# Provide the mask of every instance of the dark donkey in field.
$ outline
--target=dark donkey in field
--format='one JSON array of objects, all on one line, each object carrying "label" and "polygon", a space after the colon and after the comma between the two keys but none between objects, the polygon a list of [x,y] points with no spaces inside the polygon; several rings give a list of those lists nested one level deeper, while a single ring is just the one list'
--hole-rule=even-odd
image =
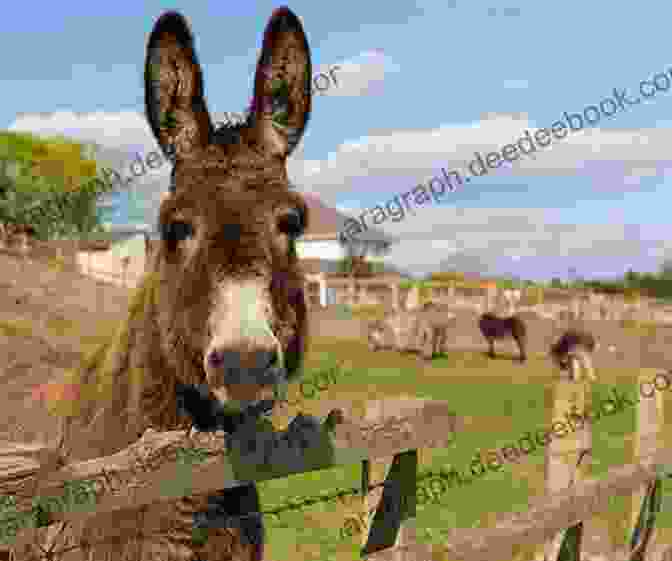
[{"label": "dark donkey in field", "polygon": [[495,350],[494,346],[495,340],[501,340],[509,337],[513,338],[516,342],[520,352],[520,361],[525,362],[527,357],[526,353],[527,339],[527,332],[526,327],[522,319],[516,315],[508,317],[499,317],[491,313],[483,313],[479,320],[479,329],[489,345],[489,351],[488,353],[491,358],[495,358]]},{"label": "dark donkey in field", "polygon": [[[256,74],[250,115],[245,123],[232,128],[214,129],[204,100],[203,80],[189,27],[182,16],[171,11],[159,18],[149,38],[145,70],[145,99],[148,122],[161,148],[174,162],[170,191],[161,203],[159,213],[161,240],[131,305],[126,324],[102,355],[89,361],[77,382],[83,393],[99,387],[96,399],[83,400],[63,423],[61,437],[63,455],[70,461],[110,455],[136,441],[149,428],[161,431],[189,428],[192,423],[200,430],[222,429],[231,432],[250,415],[256,421],[260,404],[273,405],[277,388],[298,375],[305,349],[308,322],[301,275],[294,244],[308,223],[307,209],[302,197],[289,189],[285,162],[301,138],[311,111],[311,64],[308,43],[299,19],[287,8],[275,10],[266,29]],[[48,541],[56,549],[80,547],[51,559],[109,561],[239,561],[263,558],[263,533],[257,489],[253,484],[220,491],[215,496],[197,495],[168,503],[98,515]],[[204,543],[191,540],[194,523],[203,512],[214,512],[217,520]],[[325,423],[303,416],[292,434],[298,438],[333,425],[332,415]],[[222,401],[236,411],[230,416],[223,415]]]},{"label": "dark donkey in field", "polygon": [[551,358],[555,365],[559,367],[562,371],[568,371],[571,381],[578,381],[582,374],[587,374],[590,380],[596,381],[596,377],[592,361],[592,357],[594,353],[600,346],[592,333],[582,329],[570,328],[564,332],[551,346],[550,353]]}]

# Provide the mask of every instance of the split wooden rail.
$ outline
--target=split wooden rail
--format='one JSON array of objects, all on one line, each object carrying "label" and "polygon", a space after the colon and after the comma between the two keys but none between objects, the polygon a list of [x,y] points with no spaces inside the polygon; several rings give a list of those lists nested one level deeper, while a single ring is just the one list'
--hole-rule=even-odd
[{"label": "split wooden rail", "polygon": [[[414,543],[414,527],[418,448],[443,448],[452,442],[458,429],[458,420],[447,403],[409,398],[362,402],[325,402],[320,405],[341,409],[345,416],[345,422],[337,426],[333,434],[334,455],[327,464],[288,465],[279,454],[263,465],[245,460],[245,456],[230,454],[223,436],[197,434],[189,438],[183,430],[159,433],[148,430],[138,442],[112,456],[72,464],[54,469],[54,456],[45,445],[6,444],[0,447],[0,496],[15,497],[15,510],[28,518],[34,497],[52,497],[55,502],[72,488],[73,482],[88,482],[93,505],[60,511],[50,509],[50,525],[60,521],[78,521],[101,513],[136,507],[234,486],[248,482],[286,477],[293,474],[361,462],[364,468],[364,479],[368,478],[371,461],[386,461],[392,465],[386,487],[393,489],[394,512],[401,513],[394,522],[388,517],[371,527],[369,549],[376,550]],[[19,524],[11,546],[17,559],[36,538],[36,529]],[[186,466],[178,461],[179,451],[200,449],[201,460]],[[365,494],[362,498],[365,509],[367,500]]]},{"label": "split wooden rail", "polygon": [[[61,496],[68,481],[93,481],[94,506],[53,513],[50,522],[82,519],[100,513],[149,504],[245,483],[285,477],[294,474],[359,462],[363,465],[361,496],[364,514],[376,505],[376,513],[363,535],[362,556],[377,561],[389,559],[395,561],[500,561],[512,559],[519,544],[539,545],[537,559],[558,560],[560,543],[568,530],[589,526],[592,518],[608,509],[611,495],[632,495],[631,524],[641,510],[645,488],[672,468],[672,450],[663,447],[663,391],[659,391],[650,398],[642,398],[637,407],[636,462],[616,467],[597,480],[586,479],[591,454],[593,429],[590,425],[554,440],[545,448],[546,494],[530,502],[528,511],[505,516],[493,529],[454,529],[447,542],[438,548],[416,543],[416,494],[419,448],[446,448],[462,428],[460,420],[451,412],[447,403],[408,398],[358,402],[323,401],[324,412],[340,407],[347,421],[336,428],[333,439],[335,453],[328,464],[289,466],[271,457],[272,470],[254,472],[254,466],[234,461],[221,437],[201,434],[189,439],[183,431],[149,432],[130,447],[114,455],[54,469],[48,449],[40,445],[9,444],[0,448],[0,486],[3,495],[16,496],[17,511],[27,513],[34,496]],[[548,390],[551,419],[561,419],[575,405],[580,412],[588,401],[589,383],[561,381]],[[655,531],[638,542],[639,554],[628,548],[605,552],[607,561],[652,560],[672,559],[670,544],[656,544]],[[201,449],[202,460],[186,467],[176,460],[180,449]],[[35,538],[34,529],[26,528],[18,531],[12,546],[17,553]],[[375,472],[385,478],[383,489],[369,487]],[[585,559],[579,539],[572,558]],[[639,382],[653,382],[653,372],[643,373]]]},{"label": "split wooden rail", "polygon": [[[656,480],[661,481],[672,473],[672,449],[664,446],[663,397],[665,391],[672,392],[672,388],[664,388],[663,378],[659,376],[659,391],[652,392],[653,385],[645,385],[645,392],[652,397],[641,397],[636,410],[636,427],[634,445],[635,462],[609,469],[608,474],[597,479],[586,478],[591,461],[593,428],[590,424],[561,438],[552,440],[545,450],[545,472],[546,494],[531,501],[527,511],[502,516],[495,527],[486,529],[454,529],[447,542],[437,548],[422,544],[411,544],[379,552],[371,556],[371,561],[500,561],[513,559],[520,544],[540,545],[536,560],[556,561],[601,559],[609,561],[672,561],[672,543],[656,543],[656,523],[650,523],[650,535],[646,530],[634,539],[634,547],[611,548],[586,556],[580,537],[574,545],[566,538],[570,529],[581,535],[595,516],[608,510],[612,496],[632,496],[631,508],[625,513],[633,530],[638,522],[643,510],[644,494]],[[560,381],[549,390],[554,420],[559,420],[575,406],[581,412],[589,402],[589,383]],[[652,384],[656,372],[648,369],[639,375],[638,384]],[[569,548],[561,553],[561,545]]]}]

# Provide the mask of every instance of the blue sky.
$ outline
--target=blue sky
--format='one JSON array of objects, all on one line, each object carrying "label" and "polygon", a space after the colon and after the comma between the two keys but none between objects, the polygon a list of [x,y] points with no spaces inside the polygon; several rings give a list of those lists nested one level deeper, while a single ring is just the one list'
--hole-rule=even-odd
[{"label": "blue sky", "polygon": [[[485,154],[517,140],[525,130],[549,126],[568,112],[577,112],[612,95],[614,88],[626,88],[630,97],[637,97],[640,81],[672,69],[667,40],[672,7],[662,2],[621,3],[568,1],[559,3],[446,0],[411,3],[342,1],[337,3],[294,2],[288,5],[303,19],[316,71],[340,64],[339,85],[316,97],[308,133],[288,165],[290,176],[300,189],[320,195],[326,203],[355,212],[380,204],[430,178],[441,166],[460,170],[478,148]],[[454,267],[475,272],[515,273],[535,278],[566,277],[570,266],[583,276],[620,274],[626,269],[655,270],[663,257],[671,257],[669,217],[672,164],[672,88],[601,121],[592,129],[552,143],[529,160],[476,179],[444,197],[442,204],[426,204],[398,223],[389,219],[379,227],[402,239],[389,258],[396,264],[419,272]],[[35,9],[30,3],[9,3],[0,24],[0,45],[4,51],[2,127],[46,134],[56,132],[97,142],[127,154],[156,148],[142,119],[142,69],[146,39],[157,17],[166,9],[178,9],[190,20],[204,74],[210,112],[242,111],[251,95],[251,80],[264,27],[277,2],[120,2],[112,3],[60,2]],[[138,180],[134,195],[140,207],[130,218],[151,223],[167,169]],[[128,204],[123,204],[117,220],[127,221]]]}]

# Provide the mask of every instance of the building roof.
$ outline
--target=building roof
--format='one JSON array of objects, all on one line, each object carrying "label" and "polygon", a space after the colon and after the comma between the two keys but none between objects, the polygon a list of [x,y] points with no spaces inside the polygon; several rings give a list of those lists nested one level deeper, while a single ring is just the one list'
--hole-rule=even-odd
[{"label": "building roof", "polygon": [[[343,231],[347,220],[352,218],[323,203],[318,196],[310,193],[302,193],[309,210],[310,215],[308,229],[300,239],[308,241],[312,240],[327,239],[338,239],[339,234]],[[368,241],[379,241],[389,243],[394,243],[399,240],[377,229],[369,227],[365,232],[357,235],[357,240]]]},{"label": "building roof", "polygon": [[[341,261],[313,258],[299,259],[302,270],[307,274],[316,274],[323,273],[329,276],[344,277],[348,277],[350,273],[341,273],[340,265]],[[375,278],[380,280],[409,278],[405,272],[397,270],[393,265],[383,265],[382,272],[377,272],[371,275],[371,278]]]}]

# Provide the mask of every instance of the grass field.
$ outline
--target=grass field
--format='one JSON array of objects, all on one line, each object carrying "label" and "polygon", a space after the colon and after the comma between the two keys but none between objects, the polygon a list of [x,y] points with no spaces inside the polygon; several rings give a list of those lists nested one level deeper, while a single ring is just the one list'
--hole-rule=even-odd
[{"label": "grass field", "polygon": [[[420,470],[433,469],[454,465],[462,474],[477,450],[494,450],[515,442],[527,431],[550,426],[549,390],[553,385],[553,371],[546,359],[532,353],[527,364],[521,365],[511,360],[514,355],[502,353],[497,360],[490,360],[481,352],[453,351],[426,364],[411,356],[391,351],[370,353],[364,341],[318,338],[313,340],[307,359],[305,378],[309,378],[325,364],[344,361],[346,374],[311,399],[300,398],[298,382],[290,388],[289,403],[300,402],[276,414],[274,422],[280,429],[299,412],[324,415],[321,399],[336,399],[356,402],[405,395],[446,401],[465,422],[465,427],[449,449],[419,450]],[[437,504],[418,506],[418,540],[430,543],[443,543],[450,529],[493,526],[495,515],[525,509],[529,499],[544,492],[543,448],[515,464],[507,463],[499,472],[490,472],[470,485],[449,489]],[[279,520],[267,515],[268,551],[266,558],[271,560],[342,561],[359,558],[361,535],[341,539],[340,532],[347,515],[359,512],[356,498],[351,496],[341,501],[324,502],[281,514]],[[361,465],[343,467],[261,483],[260,488],[264,510],[341,489],[357,488],[360,484]],[[114,331],[117,322],[101,317],[85,336],[76,320],[52,315],[39,324],[23,318],[4,319],[0,323],[0,334],[18,338],[29,336],[76,340],[82,356],[87,356]],[[598,476],[613,466],[632,462],[632,437],[635,409],[627,409],[616,416],[600,419],[593,432],[594,454],[593,475]],[[595,520],[608,531],[614,545],[623,545],[631,530],[626,526],[631,502],[629,497],[615,497],[609,511]],[[631,369],[601,369],[597,363],[599,382],[593,386],[594,396],[601,396],[614,387],[632,395],[636,392],[635,382],[638,371]],[[672,542],[672,514],[665,510],[658,522],[659,541]],[[343,316],[366,318],[380,317],[381,309],[362,307]],[[516,560],[530,559],[536,545],[520,547]],[[631,325],[633,337],[643,335],[642,325]],[[672,432],[667,425],[664,432],[667,445],[672,444]],[[664,394],[666,409],[670,407],[671,395]],[[672,490],[666,482],[664,492]]]},{"label": "grass field", "polygon": [[[306,364],[306,372],[319,367],[320,362],[348,359],[347,366],[354,370],[312,399],[305,401],[288,412],[292,418],[298,411],[316,414],[319,398],[361,400],[406,395],[447,401],[466,422],[465,432],[460,433],[449,449],[421,450],[419,454],[420,469],[435,469],[452,464],[463,474],[477,449],[492,450],[514,442],[527,431],[549,426],[550,416],[549,389],[552,385],[552,371],[547,361],[533,357],[524,367],[512,361],[508,355],[491,362],[480,352],[455,352],[434,359],[430,366],[423,366],[415,357],[392,352],[370,353],[362,342],[342,340],[315,340]],[[468,485],[450,488],[437,504],[419,506],[417,518],[418,539],[427,543],[442,543],[449,529],[493,526],[495,514],[524,510],[530,497],[544,493],[543,447],[536,451],[516,464],[507,463],[503,469],[488,474]],[[358,558],[361,536],[341,539],[340,530],[347,514],[357,512],[354,496],[341,501],[332,501],[281,514],[279,521],[268,520],[269,559],[341,560]],[[326,491],[360,486],[361,466],[354,465],[262,483],[260,488],[264,510],[286,503],[290,500],[316,496]],[[594,456],[592,475],[599,476],[612,467],[633,461],[632,441],[635,410],[631,407],[611,417],[601,418],[593,430]],[[595,520],[605,527],[615,545],[624,545],[631,532],[627,525],[631,497],[615,497],[609,511]],[[613,386],[635,397],[637,372],[624,370],[604,372],[597,369],[599,383],[594,384],[593,397],[604,396]],[[672,512],[663,505],[664,511],[658,523],[661,539],[671,541]],[[516,559],[530,559],[535,547],[522,547]],[[672,432],[666,425],[664,433],[667,443],[672,442]],[[670,406],[672,397],[664,393],[666,407]],[[672,492],[672,486],[666,483],[663,491]]]}]

